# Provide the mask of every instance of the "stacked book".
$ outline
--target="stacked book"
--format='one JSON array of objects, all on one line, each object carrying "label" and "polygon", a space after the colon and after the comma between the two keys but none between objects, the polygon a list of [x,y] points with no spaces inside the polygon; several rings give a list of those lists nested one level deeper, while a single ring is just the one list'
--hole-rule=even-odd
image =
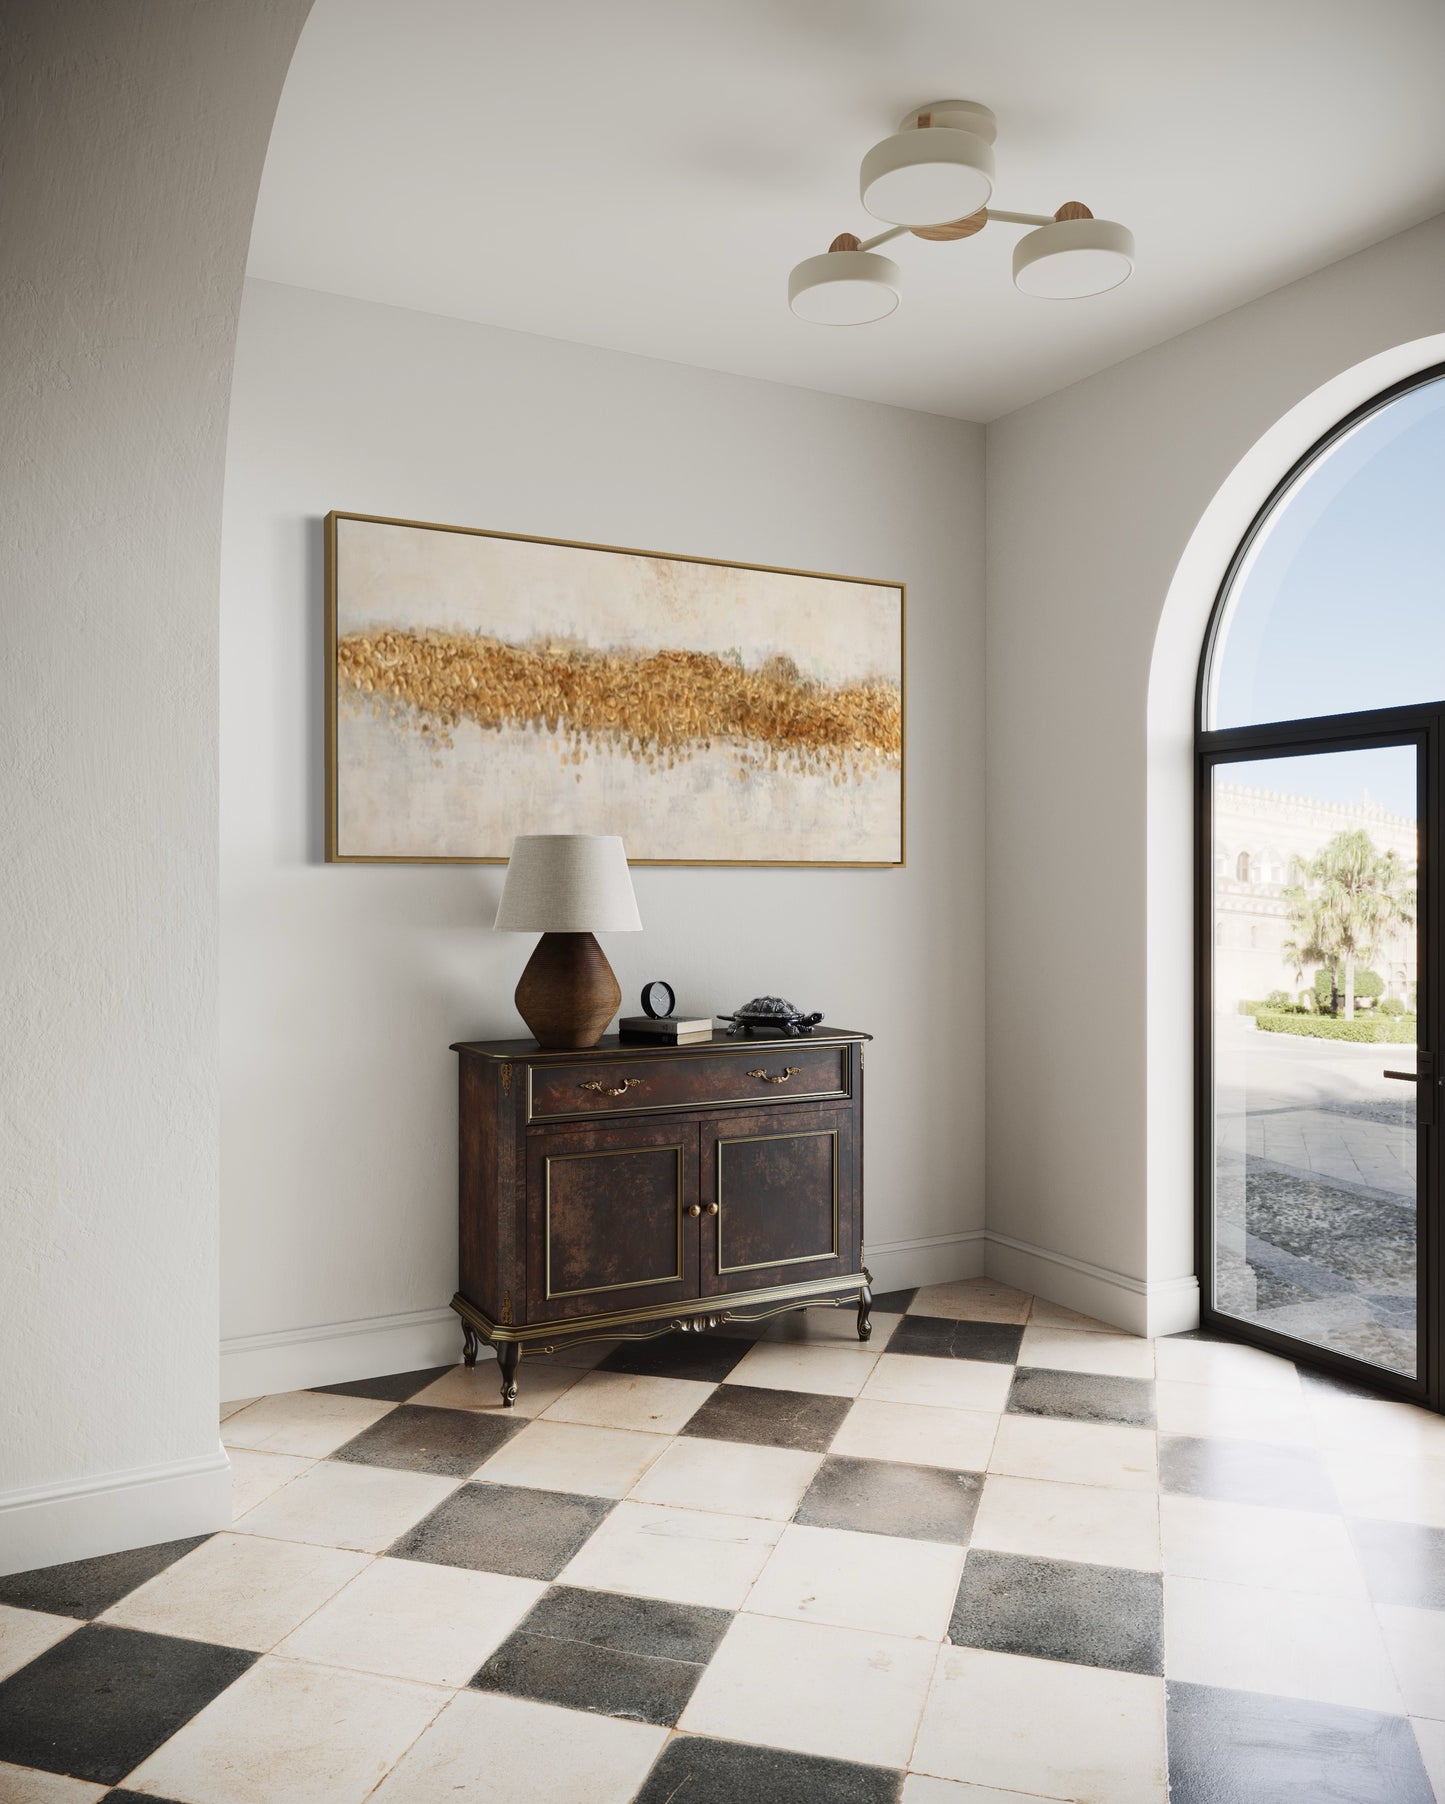
[{"label": "stacked book", "polygon": [[621,1018],[618,1024],[619,1035],[626,1039],[647,1040],[667,1044],[687,1044],[711,1039],[713,1035],[712,1018],[654,1017],[644,1016]]}]

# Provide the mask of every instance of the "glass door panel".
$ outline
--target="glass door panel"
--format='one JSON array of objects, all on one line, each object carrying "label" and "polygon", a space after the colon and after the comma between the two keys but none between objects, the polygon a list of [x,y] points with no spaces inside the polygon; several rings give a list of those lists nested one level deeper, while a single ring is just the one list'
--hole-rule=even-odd
[{"label": "glass door panel", "polygon": [[1413,1379],[1419,1372],[1419,1220],[1417,1177],[1416,1025],[1421,981],[1417,938],[1419,845],[1418,746],[1412,743],[1215,762],[1211,772],[1212,1196],[1213,1307],[1218,1313]]}]

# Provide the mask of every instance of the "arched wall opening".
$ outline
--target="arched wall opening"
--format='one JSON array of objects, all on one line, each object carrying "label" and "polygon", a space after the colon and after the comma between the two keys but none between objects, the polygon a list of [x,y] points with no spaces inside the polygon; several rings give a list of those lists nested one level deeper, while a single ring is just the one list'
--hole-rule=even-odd
[{"label": "arched wall opening", "polygon": [[1146,1209],[1150,1270],[1187,1270],[1195,1238],[1195,822],[1194,769],[1200,660],[1222,583],[1237,549],[1281,477],[1344,417],[1391,386],[1445,359],[1445,333],[1408,341],[1357,363],[1311,392],[1280,418],[1237,463],[1202,515],[1173,574],[1155,637],[1148,688],[1146,806],[1146,933],[1147,993]]}]

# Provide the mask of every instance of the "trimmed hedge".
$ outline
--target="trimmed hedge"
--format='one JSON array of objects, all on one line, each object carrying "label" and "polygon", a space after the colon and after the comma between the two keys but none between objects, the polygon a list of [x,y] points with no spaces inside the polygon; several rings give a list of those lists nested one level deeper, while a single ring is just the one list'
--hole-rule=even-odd
[{"label": "trimmed hedge", "polygon": [[1416,1036],[1416,1017],[1412,1015],[1393,1017],[1360,1016],[1352,1021],[1326,1015],[1287,1014],[1256,1010],[1255,1019],[1259,1031],[1364,1043],[1413,1044]]}]

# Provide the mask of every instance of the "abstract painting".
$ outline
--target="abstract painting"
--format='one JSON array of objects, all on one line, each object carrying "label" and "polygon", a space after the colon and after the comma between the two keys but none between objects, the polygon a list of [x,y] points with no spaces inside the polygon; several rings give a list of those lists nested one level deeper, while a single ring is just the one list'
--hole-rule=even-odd
[{"label": "abstract painting", "polygon": [[326,519],[327,655],[327,858],[334,861],[504,861],[519,832],[619,833],[634,863],[901,865],[904,857],[903,585],[333,512]]}]

